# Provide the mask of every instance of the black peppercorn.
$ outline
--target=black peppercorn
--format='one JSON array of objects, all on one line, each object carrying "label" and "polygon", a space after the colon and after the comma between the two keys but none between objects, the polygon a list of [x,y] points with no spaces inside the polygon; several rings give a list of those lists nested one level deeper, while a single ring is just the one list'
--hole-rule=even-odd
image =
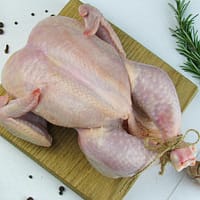
[{"label": "black peppercorn", "polygon": [[34,200],[34,198],[33,197],[29,197],[25,200]]},{"label": "black peppercorn", "polygon": [[4,51],[7,55],[9,52],[9,45],[7,43]]},{"label": "black peppercorn", "polygon": [[31,175],[29,175],[29,178],[32,179],[34,177]]},{"label": "black peppercorn", "polygon": [[64,186],[60,186],[59,189],[59,195],[63,195],[64,190],[65,192],[65,187]]},{"label": "black peppercorn", "polygon": [[4,30],[2,29],[0,29],[0,35],[4,34]]},{"label": "black peppercorn", "polygon": [[0,28],[3,28],[4,27],[4,23],[2,22],[0,22]]},{"label": "black peppercorn", "polygon": [[60,186],[59,189],[59,191],[65,191],[65,187],[64,186]]}]

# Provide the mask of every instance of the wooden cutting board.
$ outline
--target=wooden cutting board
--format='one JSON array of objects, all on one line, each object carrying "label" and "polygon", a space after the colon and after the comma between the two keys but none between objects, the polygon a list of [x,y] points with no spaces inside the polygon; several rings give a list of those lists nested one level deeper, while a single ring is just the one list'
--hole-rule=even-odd
[{"label": "wooden cutting board", "polygon": [[[72,129],[63,128],[50,125],[49,127],[49,131],[52,135],[54,140],[52,147],[48,148],[39,147],[17,138],[8,133],[3,127],[0,127],[0,134],[9,141],[33,159],[40,165],[46,169],[55,176],[85,199],[100,200],[121,200],[123,197],[134,183],[138,177],[114,179],[106,178],[101,175],[91,167],[80,150],[77,141],[77,133]],[[182,110],[184,110],[197,91],[197,87],[190,81],[184,77],[159,58],[146,49],[140,44],[118,28],[114,26],[115,30],[119,36],[127,53],[129,59],[154,65],[162,68],[167,72],[174,82],[179,98]],[[60,14],[80,19],[77,8],[81,3],[77,0],[71,0],[62,10]],[[0,94],[4,93],[3,88],[0,88]]]}]

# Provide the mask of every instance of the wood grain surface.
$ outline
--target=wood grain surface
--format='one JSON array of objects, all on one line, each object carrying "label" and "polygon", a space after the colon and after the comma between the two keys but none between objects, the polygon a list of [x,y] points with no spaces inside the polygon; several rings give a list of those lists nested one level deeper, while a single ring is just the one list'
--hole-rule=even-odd
[{"label": "wood grain surface", "polygon": [[[100,200],[120,200],[134,184],[138,177],[114,179],[104,177],[91,167],[80,150],[77,141],[77,134],[74,129],[70,129],[49,125],[49,131],[53,138],[53,145],[49,148],[38,147],[38,146],[31,144],[13,136],[2,127],[0,127],[0,134],[5,138],[47,170],[58,178],[65,184],[85,199]],[[136,61],[155,65],[165,70],[169,75],[173,81],[177,90],[182,110],[184,110],[197,91],[197,87],[190,81],[184,77],[167,64],[125,33],[115,26],[113,26],[123,44],[124,48],[127,53],[128,58]],[[62,10],[59,14],[76,18],[80,20],[78,13],[78,7],[81,3],[77,0],[71,0]],[[5,92],[1,86],[0,91],[1,96]]]}]

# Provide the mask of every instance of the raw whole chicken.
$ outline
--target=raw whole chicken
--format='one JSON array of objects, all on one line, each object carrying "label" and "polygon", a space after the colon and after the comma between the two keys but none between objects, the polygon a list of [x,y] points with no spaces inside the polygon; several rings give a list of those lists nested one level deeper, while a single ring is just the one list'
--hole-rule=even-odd
[{"label": "raw whole chicken", "polygon": [[[133,176],[154,160],[157,154],[144,146],[144,138],[151,136],[156,137],[164,142],[180,134],[181,115],[180,106],[174,86],[166,73],[158,68],[128,60],[119,39],[109,24],[98,10],[87,4],[79,6],[79,12],[84,20],[84,25],[77,20],[62,16],[50,17],[42,21],[32,30],[26,46],[12,55],[4,66],[2,73],[2,84],[8,94],[0,97],[0,123],[16,136],[41,146],[51,146],[52,139],[47,130],[46,121],[59,126],[72,127],[78,131],[78,141],[81,149],[90,163],[103,175],[115,178]],[[190,146],[177,149],[171,151],[171,162],[178,171],[195,163],[195,146]]]}]

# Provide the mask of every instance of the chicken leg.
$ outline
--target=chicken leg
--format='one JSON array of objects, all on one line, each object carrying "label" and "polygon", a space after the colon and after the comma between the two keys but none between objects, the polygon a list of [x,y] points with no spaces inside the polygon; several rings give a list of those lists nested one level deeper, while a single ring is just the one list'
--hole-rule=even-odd
[{"label": "chicken leg", "polygon": [[[131,133],[140,137],[152,137],[160,139],[164,142],[168,141],[168,139],[175,137],[180,134],[181,112],[179,102],[175,88],[172,82],[164,71],[158,68],[152,66],[134,62],[130,61],[127,61],[127,69],[130,78],[132,90],[133,108],[135,117],[138,125],[135,127],[130,124],[129,127]],[[188,166],[194,166],[196,159],[196,150],[193,144],[187,147],[175,149],[176,150],[171,151],[170,157],[172,165],[179,171]],[[141,129],[138,132],[138,127]]]},{"label": "chicken leg", "polygon": [[81,149],[86,156],[91,165],[99,171],[106,176],[114,178],[123,177],[129,177],[134,175],[143,169],[155,159],[156,154],[150,151],[144,147],[143,141],[135,136],[129,134],[121,127],[119,122],[114,122],[102,127],[94,129],[77,129],[79,136],[79,145]]}]

